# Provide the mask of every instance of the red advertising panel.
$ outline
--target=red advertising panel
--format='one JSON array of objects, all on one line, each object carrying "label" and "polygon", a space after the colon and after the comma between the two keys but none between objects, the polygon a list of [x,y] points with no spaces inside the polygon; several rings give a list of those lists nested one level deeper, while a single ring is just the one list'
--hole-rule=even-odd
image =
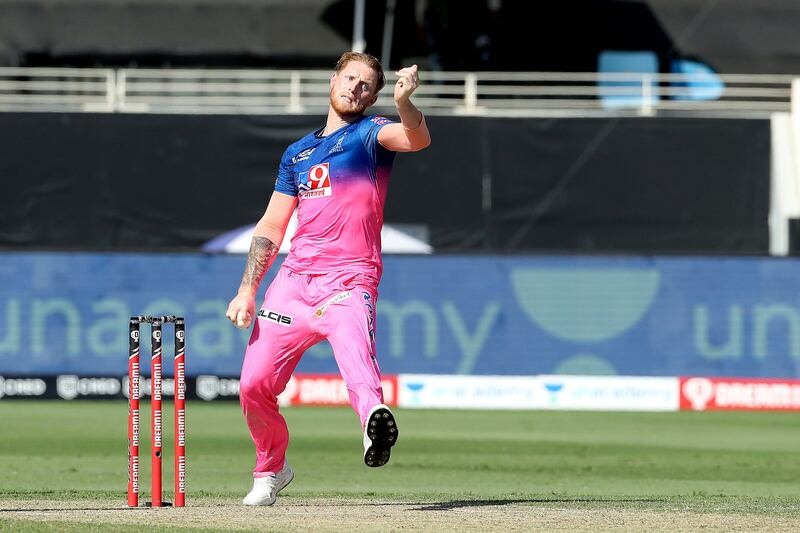
[{"label": "red advertising panel", "polygon": [[800,410],[800,380],[791,380],[771,379],[683,377],[680,381],[680,410],[774,410],[779,411]]},{"label": "red advertising panel", "polygon": [[[344,382],[340,376],[333,374],[295,374],[288,383],[285,390],[278,398],[281,405],[350,406],[349,395]],[[382,376],[382,385],[384,396],[384,403],[391,406],[397,405],[397,376]]]}]

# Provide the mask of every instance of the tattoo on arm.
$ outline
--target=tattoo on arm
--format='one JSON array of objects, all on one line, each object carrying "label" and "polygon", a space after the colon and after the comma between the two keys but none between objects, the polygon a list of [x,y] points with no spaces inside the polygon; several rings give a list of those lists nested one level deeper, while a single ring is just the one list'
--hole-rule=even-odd
[{"label": "tattoo on arm", "polygon": [[256,290],[267,271],[273,262],[278,252],[276,245],[266,237],[254,236],[252,240],[247,259],[245,270],[240,287]]}]

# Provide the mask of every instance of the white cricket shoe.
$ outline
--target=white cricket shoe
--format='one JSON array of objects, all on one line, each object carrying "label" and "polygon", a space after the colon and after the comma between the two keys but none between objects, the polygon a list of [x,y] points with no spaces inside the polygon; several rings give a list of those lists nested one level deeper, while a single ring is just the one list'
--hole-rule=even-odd
[{"label": "white cricket shoe", "polygon": [[276,474],[264,477],[254,478],[253,489],[243,498],[243,504],[251,506],[268,506],[274,504],[277,498],[277,494],[292,481],[294,474],[288,463],[285,463],[283,468]]},{"label": "white cricket shoe", "polygon": [[371,409],[365,423],[364,438],[364,463],[370,467],[379,467],[384,465],[389,461],[391,448],[396,443],[399,433],[394,417],[389,407],[383,404],[378,404]]}]

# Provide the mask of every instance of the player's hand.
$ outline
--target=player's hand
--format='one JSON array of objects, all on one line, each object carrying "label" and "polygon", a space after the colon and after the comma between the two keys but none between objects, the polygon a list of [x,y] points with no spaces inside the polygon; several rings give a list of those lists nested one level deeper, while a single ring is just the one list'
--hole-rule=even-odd
[{"label": "player's hand", "polygon": [[225,316],[239,329],[246,329],[251,325],[253,317],[255,313],[255,297],[242,294],[237,294],[230,302]]},{"label": "player's hand", "polygon": [[419,85],[418,66],[415,64],[409,67],[403,68],[394,73],[399,77],[394,88],[394,100],[396,104],[407,101]]}]

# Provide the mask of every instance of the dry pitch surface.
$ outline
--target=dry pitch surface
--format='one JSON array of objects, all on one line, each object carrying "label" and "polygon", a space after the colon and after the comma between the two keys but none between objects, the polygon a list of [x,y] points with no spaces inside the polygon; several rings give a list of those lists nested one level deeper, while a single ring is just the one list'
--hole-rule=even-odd
[{"label": "dry pitch surface", "polygon": [[274,507],[246,508],[235,499],[204,498],[183,509],[132,509],[102,501],[28,500],[0,499],[0,531],[123,531],[168,530],[241,531],[565,531],[800,531],[800,518],[777,517],[758,514],[740,514],[686,511],[678,509],[662,511],[588,507],[582,509],[580,502],[491,500],[471,500],[447,502],[404,502],[383,500],[282,497]]}]

